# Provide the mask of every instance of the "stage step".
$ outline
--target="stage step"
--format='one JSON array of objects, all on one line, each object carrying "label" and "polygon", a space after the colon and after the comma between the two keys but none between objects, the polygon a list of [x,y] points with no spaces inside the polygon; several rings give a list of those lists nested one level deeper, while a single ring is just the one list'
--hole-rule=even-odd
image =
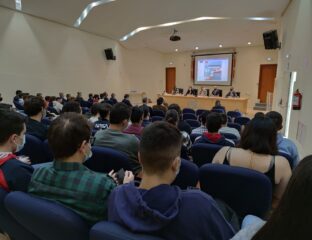
[{"label": "stage step", "polygon": [[268,110],[267,109],[267,104],[265,103],[255,103],[255,107],[254,105],[253,110],[264,111]]}]

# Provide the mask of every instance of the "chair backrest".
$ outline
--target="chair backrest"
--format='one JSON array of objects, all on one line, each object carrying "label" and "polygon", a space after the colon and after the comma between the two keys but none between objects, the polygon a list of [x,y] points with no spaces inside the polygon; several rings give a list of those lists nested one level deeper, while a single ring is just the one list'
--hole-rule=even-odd
[{"label": "chair backrest", "polygon": [[86,114],[90,112],[90,108],[86,107],[82,107],[82,114]]},{"label": "chair backrest", "polygon": [[189,119],[185,120],[192,128],[193,129],[201,126],[201,123],[197,120],[192,119]]},{"label": "chair backrest", "polygon": [[208,111],[204,109],[197,109],[196,112],[197,113],[194,115],[199,116],[205,111]]},{"label": "chair backrest", "polygon": [[183,120],[192,119],[193,120],[197,120],[197,118],[195,114],[190,113],[186,113],[184,114],[183,115]]},{"label": "chair backrest", "polygon": [[46,159],[46,162],[50,162],[54,160],[53,152],[52,151],[48,143],[48,142],[47,138],[43,143],[43,147]]},{"label": "chair backrest", "polygon": [[50,126],[50,125],[52,121],[51,122],[50,118],[46,117],[42,119],[41,122],[42,123],[48,126]]},{"label": "chair backrest", "polygon": [[84,101],[84,100],[80,102],[81,107],[84,108],[88,108],[89,109],[92,105],[92,103],[88,101]]},{"label": "chair backrest", "polygon": [[40,240],[30,232],[27,230],[15,220],[7,210],[4,204],[4,201],[8,194],[6,191],[1,188],[0,189],[0,230],[7,233],[11,238],[11,239],[18,240]]},{"label": "chair backrest", "polygon": [[197,165],[188,160],[182,159],[181,160],[181,164],[179,173],[176,178],[172,184],[173,185],[179,186],[182,189],[186,189],[189,187],[196,187],[197,184],[199,179],[199,169]]},{"label": "chair backrest", "polygon": [[195,111],[193,109],[189,108],[184,108],[182,111],[183,114],[188,113],[194,114],[195,116]]},{"label": "chair backrest", "polygon": [[24,110],[24,107],[17,101],[13,101],[14,105],[15,105],[16,109],[20,110]]},{"label": "chair backrest", "polygon": [[210,110],[212,111],[210,112],[221,113],[225,113],[224,109],[220,108],[214,108]]},{"label": "chair backrest", "polygon": [[98,223],[91,228],[90,235],[90,240],[142,240],[162,240],[162,238],[141,234],[133,233],[128,230],[125,228],[117,224],[112,222],[103,221]]},{"label": "chair backrest", "polygon": [[48,111],[57,115],[59,115],[59,114],[55,108],[54,107],[50,107],[50,105],[47,109]]},{"label": "chair backrest", "polygon": [[152,116],[157,116],[164,117],[165,115],[163,111],[159,110],[152,110]]},{"label": "chair backrest", "polygon": [[242,128],[240,124],[234,123],[227,123],[227,125],[228,127],[237,129],[240,133],[241,132],[241,128]]},{"label": "chair backrest", "polygon": [[109,173],[112,170],[117,171],[121,169],[122,168],[125,170],[131,170],[131,168],[130,161],[128,157],[125,153],[109,148],[96,146],[92,146],[92,153],[93,153],[92,157],[85,162],[84,165],[90,169],[97,172]]},{"label": "chair backrest", "polygon": [[32,233],[42,240],[66,240],[70,239],[81,240],[88,240],[89,228],[82,218],[74,212],[58,203],[31,196],[32,195],[18,191],[9,193],[5,200],[5,206],[13,217],[23,226]]},{"label": "chair backrest", "polygon": [[255,215],[259,217],[264,217],[270,208],[272,199],[272,184],[268,177],[257,171],[245,168],[228,166],[229,165],[217,164],[205,164],[200,169],[200,185],[202,190],[215,198],[223,201],[229,205],[238,215],[242,217],[248,214]]},{"label": "chair backrest", "polygon": [[223,146],[222,145],[203,143],[197,143],[193,145],[191,149],[191,153],[195,164],[200,167],[204,164],[209,163],[211,163],[215,155]]},{"label": "chair backrest", "polygon": [[226,139],[237,140],[238,140],[238,137],[235,135],[231,133],[227,133],[221,132],[221,136],[222,134]]},{"label": "chair backrest", "polygon": [[44,149],[44,145],[42,141],[38,138],[34,136],[27,134],[26,135],[26,142],[23,149],[19,152],[16,154],[20,156],[25,155],[29,157],[33,165],[34,164],[35,164],[47,162],[46,154],[45,153]]},{"label": "chair backrest", "polygon": [[242,115],[240,112],[236,111],[228,111],[227,113],[227,117],[228,116],[232,118],[235,118],[243,116]]},{"label": "chair backrest", "polygon": [[203,134],[199,134],[194,133],[193,132],[190,136],[191,141],[193,144],[196,138],[201,136]]},{"label": "chair backrest", "polygon": [[291,168],[292,170],[294,166],[294,161],[295,161],[290,155],[284,152],[279,151],[278,154],[280,156],[282,156],[287,159]]},{"label": "chair backrest", "polygon": [[234,119],[234,123],[236,123],[242,125],[246,125],[250,122],[250,118],[246,117],[238,117]]},{"label": "chair backrest", "polygon": [[152,116],[152,122],[158,121],[162,121],[163,119],[163,117],[161,116]]}]

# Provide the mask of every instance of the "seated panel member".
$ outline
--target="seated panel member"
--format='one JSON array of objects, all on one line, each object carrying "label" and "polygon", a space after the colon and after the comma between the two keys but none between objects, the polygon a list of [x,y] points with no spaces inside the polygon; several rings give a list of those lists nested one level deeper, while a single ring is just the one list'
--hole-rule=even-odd
[{"label": "seated panel member", "polygon": [[238,97],[237,92],[236,94],[236,90],[235,92],[233,87],[231,87],[229,92],[227,93],[225,97],[235,97],[233,98]]},{"label": "seated panel member", "polygon": [[132,183],[117,187],[112,193],[109,199],[108,216],[108,220],[119,224],[127,228],[131,231],[150,234],[159,236],[169,240],[212,240],[216,239],[221,240],[229,240],[234,234],[233,229],[225,219],[217,206],[216,202],[207,194],[197,189],[182,190],[176,186],[170,186],[179,172],[181,163],[180,154],[182,140],[180,131],[174,126],[165,122],[155,122],[144,129],[140,145],[139,158],[143,168],[142,180],[138,188]]},{"label": "seated panel member", "polygon": [[192,85],[191,87],[190,85],[187,91],[186,90],[185,96],[190,95],[192,95],[193,91]]},{"label": "seated panel member", "polygon": [[220,96],[221,98],[222,94],[222,90],[217,88],[216,85],[211,93],[213,97],[214,96]]}]

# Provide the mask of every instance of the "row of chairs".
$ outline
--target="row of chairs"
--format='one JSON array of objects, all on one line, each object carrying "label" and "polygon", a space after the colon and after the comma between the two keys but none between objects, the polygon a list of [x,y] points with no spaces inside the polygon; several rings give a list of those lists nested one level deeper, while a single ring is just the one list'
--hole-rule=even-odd
[{"label": "row of chairs", "polygon": [[[63,240],[67,239],[84,240],[88,239],[95,240],[111,240],[132,239],[136,240],[147,239],[160,239],[162,238],[133,233],[124,228],[113,223],[103,221],[98,223],[92,227],[90,231],[85,222],[74,212],[53,201],[50,201],[35,197],[23,192],[14,192],[8,193],[0,188],[0,222],[2,229],[7,232],[16,240],[50,240],[54,239]],[[248,214],[252,214],[259,217],[265,217],[271,205],[272,195],[272,188],[270,180],[264,175],[254,170],[244,168],[215,164],[206,164],[200,168],[199,173],[200,187],[205,192],[209,194],[216,199],[220,199],[227,204],[240,216],[244,216]]]}]

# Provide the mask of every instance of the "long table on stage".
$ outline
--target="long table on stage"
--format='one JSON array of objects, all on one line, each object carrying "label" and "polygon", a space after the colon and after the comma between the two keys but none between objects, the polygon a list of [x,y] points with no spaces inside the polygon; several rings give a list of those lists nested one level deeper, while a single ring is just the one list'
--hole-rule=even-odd
[{"label": "long table on stage", "polygon": [[215,97],[197,96],[197,97],[189,95],[188,96],[180,95],[164,94],[162,96],[167,103],[170,104],[174,103],[178,104],[181,108],[204,109],[210,110],[215,104],[215,100],[220,100],[222,106],[224,106],[227,111],[232,110],[230,111],[238,110],[243,113],[247,113],[247,110],[248,98],[231,98]]}]

